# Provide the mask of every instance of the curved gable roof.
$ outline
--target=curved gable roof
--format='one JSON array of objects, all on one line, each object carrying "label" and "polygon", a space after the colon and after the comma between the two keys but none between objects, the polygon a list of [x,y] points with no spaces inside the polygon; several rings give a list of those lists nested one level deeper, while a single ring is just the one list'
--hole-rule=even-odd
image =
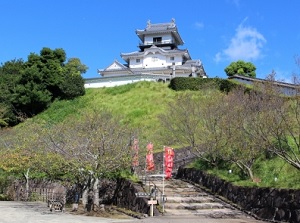
[{"label": "curved gable roof", "polygon": [[116,59],[113,63],[106,68],[105,67],[104,71],[115,70],[126,70],[129,68],[125,66],[118,61]]},{"label": "curved gable roof", "polygon": [[183,45],[184,43],[184,42],[179,34],[174,18],[172,21],[168,23],[164,23],[152,24],[149,20],[145,29],[141,30],[136,29],[136,33],[141,40],[141,41],[145,41],[144,40],[145,35],[153,34],[166,33],[171,33],[179,45]]}]

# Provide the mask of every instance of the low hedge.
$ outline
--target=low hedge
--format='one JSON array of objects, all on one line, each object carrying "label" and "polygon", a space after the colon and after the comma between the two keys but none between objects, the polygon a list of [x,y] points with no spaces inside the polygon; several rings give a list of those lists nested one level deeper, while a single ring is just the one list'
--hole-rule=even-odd
[{"label": "low hedge", "polygon": [[190,90],[195,91],[200,90],[206,88],[214,88],[227,93],[231,91],[234,88],[240,85],[231,81],[226,79],[216,78],[204,78],[184,77],[177,77],[172,79],[169,85],[170,88],[176,91]]}]

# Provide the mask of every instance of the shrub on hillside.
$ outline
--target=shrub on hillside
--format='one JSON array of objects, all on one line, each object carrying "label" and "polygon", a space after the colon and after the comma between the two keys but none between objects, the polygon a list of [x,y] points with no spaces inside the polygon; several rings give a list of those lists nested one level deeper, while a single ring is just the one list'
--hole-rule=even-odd
[{"label": "shrub on hillside", "polygon": [[187,90],[196,91],[206,88],[211,87],[209,88],[219,89],[220,91],[228,93],[229,92],[239,84],[237,84],[227,79],[213,78],[200,78],[180,77],[176,77],[171,80],[169,87],[174,90],[177,91]]}]

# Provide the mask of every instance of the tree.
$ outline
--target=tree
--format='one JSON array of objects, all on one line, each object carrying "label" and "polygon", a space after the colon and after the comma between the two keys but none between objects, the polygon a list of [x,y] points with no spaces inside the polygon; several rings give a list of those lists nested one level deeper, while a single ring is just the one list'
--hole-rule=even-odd
[{"label": "tree", "polygon": [[246,62],[242,60],[237,60],[239,61],[233,62],[228,66],[224,70],[228,77],[234,76],[235,75],[239,75],[251,77],[256,77],[256,72],[255,74],[256,67],[250,62]]},{"label": "tree", "polygon": [[228,94],[223,94],[219,92],[202,91],[202,97],[197,97],[195,93],[187,92],[183,96],[179,96],[174,102],[169,104],[167,112],[160,116],[160,120],[165,129],[163,131],[166,135],[165,140],[181,146],[190,146],[198,157],[207,164],[214,167],[217,167],[225,163],[229,165],[233,164],[240,168],[242,173],[252,179],[254,179],[253,168],[254,163],[261,155],[264,150],[263,140],[259,138],[255,123],[260,123],[262,116],[258,116],[261,110],[257,105],[257,98],[253,97],[246,93],[243,88],[238,88]]},{"label": "tree", "polygon": [[43,82],[44,81],[42,76],[37,65],[26,68],[24,71],[15,88],[14,96],[12,100],[13,107],[16,109],[16,113],[21,111],[26,117],[31,117],[41,112],[49,106],[51,102],[52,98],[51,92],[46,88]]},{"label": "tree", "polygon": [[205,136],[202,141],[204,149],[210,151],[205,154],[208,157],[202,157],[206,160],[210,162],[213,166],[217,166],[219,161],[223,159],[221,154],[223,150],[227,147],[229,140],[226,136],[225,128],[227,127],[227,119],[224,118],[228,111],[228,108],[226,100],[226,95],[219,94],[214,96],[215,97],[210,97],[206,98],[205,102],[202,102],[204,106],[203,111],[203,126],[202,130],[201,135]]},{"label": "tree", "polygon": [[300,85],[295,77],[295,95],[288,97],[283,96],[281,91],[274,82],[274,78],[267,78],[270,80],[262,85],[264,86],[255,86],[264,94],[261,94],[261,104],[266,108],[267,112],[259,127],[261,137],[267,145],[266,150],[271,153],[276,155],[292,166],[299,170],[300,170],[300,118]]},{"label": "tree", "polygon": [[36,141],[36,134],[31,134],[28,128],[28,132],[11,129],[12,130],[1,131],[0,151],[0,155],[2,159],[0,163],[0,169],[2,169],[11,175],[13,175],[18,178],[22,176],[25,181],[25,193],[23,199],[27,200],[29,197],[30,188],[29,187],[29,179],[31,178],[31,174],[37,170],[38,166],[37,164],[39,160],[37,157],[37,153],[34,151],[35,147],[33,146]]},{"label": "tree", "polygon": [[64,66],[64,76],[62,81],[59,86],[60,89],[62,93],[61,92],[60,98],[63,99],[72,99],[76,97],[81,96],[85,94],[84,81],[84,80],[81,75],[87,71],[85,70],[89,69],[83,64],[82,64],[78,58],[70,58],[66,64]]},{"label": "tree", "polygon": [[110,112],[94,110],[80,116],[80,118],[74,117],[67,120],[49,131],[47,136],[44,139],[44,146],[47,151],[60,154],[75,167],[71,170],[72,175],[76,178],[79,185],[83,185],[83,201],[86,205],[87,199],[87,192],[91,189],[94,193],[94,204],[99,206],[98,193],[98,187],[99,179],[117,171],[130,169],[131,163],[131,154],[130,142],[132,135],[131,131],[126,126],[120,125],[120,120],[112,116]]},{"label": "tree", "polygon": [[56,180],[71,179],[70,173],[74,168],[71,163],[64,159],[64,157],[60,154],[44,150],[43,144],[45,137],[45,129],[40,128],[42,126],[31,123],[31,124],[17,128],[5,129],[0,130],[0,158],[1,156],[0,168],[15,179],[24,179],[25,183],[25,193],[23,199],[27,200],[29,197],[31,189],[29,183],[30,179],[41,179]]},{"label": "tree", "polygon": [[1,130],[1,126],[8,126],[8,117],[6,117],[7,110],[8,110],[6,106],[4,104],[0,104],[0,128]]},{"label": "tree", "polygon": [[253,166],[255,162],[263,153],[265,145],[260,137],[259,132],[257,128],[259,123],[263,120],[265,112],[263,107],[261,105],[255,92],[245,93],[244,88],[238,88],[228,94],[226,101],[223,105],[226,108],[222,118],[224,123],[223,128],[224,136],[226,139],[227,144],[221,150],[222,158],[226,161],[233,163],[247,176],[254,181],[255,177],[253,173]]},{"label": "tree", "polygon": [[84,82],[81,76],[88,68],[86,65],[82,64],[78,58],[70,58],[66,63],[66,54],[64,50],[60,48],[53,50],[49,48],[43,48],[39,55],[31,53],[26,64],[28,69],[35,67],[41,78],[37,80],[37,84],[41,84],[45,89],[50,92],[52,97],[51,100],[55,100],[56,98],[63,99],[72,99],[78,96],[84,95]]},{"label": "tree", "polygon": [[71,99],[85,94],[84,81],[81,75],[88,69],[78,58],[70,58],[66,63],[66,54],[64,50],[60,48],[53,50],[45,47],[41,50],[39,55],[34,53],[29,54],[27,62],[23,62],[23,60],[14,60],[7,62],[0,67],[0,104],[6,108],[5,117],[9,119],[6,122],[10,125],[14,125],[19,123],[23,117],[31,117],[41,112],[45,109],[56,99]]},{"label": "tree", "polygon": [[[168,104],[167,111],[158,117],[163,127],[163,130],[165,143],[172,144],[176,144],[185,147],[187,146],[192,148],[192,152],[201,159],[211,165],[216,166],[219,158],[217,149],[221,146],[218,140],[218,135],[214,135],[214,133],[218,132],[214,122],[216,117],[217,119],[221,115],[211,116],[209,115],[213,115],[209,112],[213,110],[215,115],[219,110],[209,104],[209,102],[216,102],[220,100],[221,93],[211,94],[208,89],[203,95],[205,95],[205,97],[195,94],[191,92],[187,92],[183,95],[178,96],[174,101]],[[214,132],[208,132],[210,128]],[[215,143],[219,145],[212,145]]]},{"label": "tree", "polygon": [[[10,61],[6,62],[0,66],[0,105],[2,113],[2,118],[6,120],[5,121],[4,125],[13,125],[17,123],[18,123],[18,114],[15,113],[15,109],[12,102],[15,94],[15,89],[24,69],[25,64],[23,60],[21,59],[15,59]],[[1,123],[0,126],[3,126],[3,122],[2,124]]]}]

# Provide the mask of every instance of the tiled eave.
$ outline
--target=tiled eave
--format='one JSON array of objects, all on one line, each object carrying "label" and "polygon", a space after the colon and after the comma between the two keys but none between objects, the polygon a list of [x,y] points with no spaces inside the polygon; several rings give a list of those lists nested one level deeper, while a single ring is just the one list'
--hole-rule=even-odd
[{"label": "tiled eave", "polygon": [[184,43],[184,42],[181,37],[177,31],[178,30],[170,30],[154,31],[149,31],[141,30],[137,30],[136,33],[138,37],[139,37],[141,41],[144,41],[144,37],[147,35],[154,35],[165,34],[169,34],[171,33],[174,37],[175,38],[177,43],[179,44],[177,45],[183,45]]},{"label": "tiled eave", "polygon": [[143,57],[152,52],[158,52],[162,54],[163,55],[169,56],[176,55],[183,55],[185,58],[190,59],[190,56],[188,50],[164,50],[160,48],[158,48],[152,49],[150,48],[146,51],[142,52],[138,52],[126,53],[122,53],[121,56],[126,62],[129,59],[139,58]]}]

